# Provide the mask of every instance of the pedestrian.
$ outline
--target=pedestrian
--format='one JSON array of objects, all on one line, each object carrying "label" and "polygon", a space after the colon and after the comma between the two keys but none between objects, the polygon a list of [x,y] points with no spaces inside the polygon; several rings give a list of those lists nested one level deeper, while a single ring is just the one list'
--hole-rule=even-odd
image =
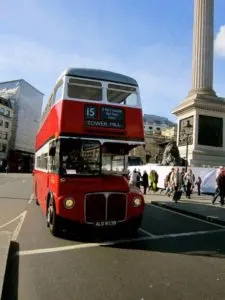
[{"label": "pedestrian", "polygon": [[9,168],[8,163],[5,168],[5,171],[8,175],[8,172]]},{"label": "pedestrian", "polygon": [[202,182],[201,177],[198,177],[198,180],[196,182],[198,194],[199,197],[201,194],[201,184]]},{"label": "pedestrian", "polygon": [[182,176],[180,170],[179,172],[179,168],[177,168],[175,172],[175,179],[174,192],[173,199],[176,203],[181,199],[182,193]]},{"label": "pedestrian", "polygon": [[217,179],[217,182],[219,190],[220,202],[221,206],[225,205],[224,204],[225,192],[225,169],[223,169],[220,173]]},{"label": "pedestrian", "polygon": [[144,194],[146,194],[147,187],[149,186],[148,175],[146,171],[144,171],[142,178],[142,183],[144,190]]},{"label": "pedestrian", "polygon": [[180,191],[182,186],[182,180],[181,171],[180,173],[179,168],[176,168],[174,174],[175,172],[174,181],[174,185],[175,191]]},{"label": "pedestrian", "polygon": [[224,168],[223,166],[220,166],[218,170],[217,169],[216,177],[215,188],[215,192],[212,202],[213,206],[215,203],[215,202],[219,196],[220,194],[219,188],[217,182],[219,175],[220,175]]},{"label": "pedestrian", "polygon": [[158,188],[157,189],[158,179],[158,174],[155,170],[151,170],[149,177],[150,181],[149,192],[151,188],[154,192],[156,192]]},{"label": "pedestrian", "polygon": [[136,187],[138,173],[137,172],[135,168],[134,170],[131,174],[130,177],[130,181],[128,182],[132,185],[135,185]]},{"label": "pedestrian", "polygon": [[174,179],[175,175],[175,168],[172,168],[170,173],[169,174],[168,189],[168,193],[167,193],[169,197],[170,197],[173,192],[174,192],[175,178]]},{"label": "pedestrian", "polygon": [[186,188],[186,198],[190,199],[191,198],[192,190],[194,185],[195,179],[194,174],[193,174],[191,169],[189,169],[185,175],[184,178],[184,180]]},{"label": "pedestrian", "polygon": [[141,173],[139,169],[137,172],[136,185],[137,188],[140,189],[141,183]]},{"label": "pedestrian", "polygon": [[183,191],[186,195],[186,188],[184,179],[185,173],[185,168],[182,168],[181,175],[181,182]]}]

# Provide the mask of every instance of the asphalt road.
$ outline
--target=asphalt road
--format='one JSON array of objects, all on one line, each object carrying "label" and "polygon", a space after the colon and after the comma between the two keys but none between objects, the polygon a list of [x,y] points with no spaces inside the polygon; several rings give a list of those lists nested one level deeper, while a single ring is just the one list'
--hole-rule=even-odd
[{"label": "asphalt road", "polygon": [[136,237],[122,237],[113,236],[97,237],[91,241],[82,240],[76,236],[68,236],[63,239],[53,238],[48,231],[41,210],[32,199],[32,175],[26,175],[0,174],[0,230],[11,230],[13,240],[11,246],[2,299],[25,300],[52,300],[65,299],[88,300],[115,299],[119,300],[174,299],[225,299],[225,266],[224,262],[225,252],[225,229],[214,225],[149,205],[146,206],[142,229]]}]

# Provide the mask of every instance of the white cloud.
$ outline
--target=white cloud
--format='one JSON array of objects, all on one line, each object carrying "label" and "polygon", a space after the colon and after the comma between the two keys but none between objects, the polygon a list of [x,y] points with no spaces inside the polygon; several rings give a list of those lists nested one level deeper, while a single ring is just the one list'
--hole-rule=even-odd
[{"label": "white cloud", "polygon": [[21,78],[26,80],[46,94],[45,102],[50,93],[56,79],[63,70],[68,67],[85,67],[106,69],[126,74],[135,77],[140,85],[144,112],[147,113],[163,115],[171,118],[170,112],[187,94],[190,87],[190,82],[189,78],[191,74],[189,62],[186,55],[186,49],[176,47],[170,48],[161,45],[155,45],[140,49],[133,57],[129,57],[124,60],[109,54],[103,53],[99,55],[95,52],[92,54],[83,54],[80,50],[70,51],[59,48],[52,48],[46,45],[14,35],[0,35],[1,46],[0,51],[0,81],[11,80]]},{"label": "white cloud", "polygon": [[225,57],[225,25],[222,25],[219,30],[219,31],[216,36],[215,41],[215,53],[219,56]]}]

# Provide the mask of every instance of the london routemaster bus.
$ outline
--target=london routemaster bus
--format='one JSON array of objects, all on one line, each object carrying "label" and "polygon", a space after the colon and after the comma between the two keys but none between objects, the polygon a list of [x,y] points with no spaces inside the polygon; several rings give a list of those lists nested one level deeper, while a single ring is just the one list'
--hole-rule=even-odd
[{"label": "london routemaster bus", "polygon": [[117,73],[102,70],[79,68],[71,68],[64,71],[57,81],[42,116],[39,130],[37,134],[36,141],[34,175],[34,192],[36,199],[36,203],[40,205],[46,218],[47,225],[53,235],[59,235],[63,227],[69,222],[75,229],[76,225],[89,226],[96,228],[123,227],[131,231],[136,231],[140,226],[144,209],[144,198],[140,191],[129,184],[127,177],[127,154],[135,147],[144,144],[144,135],[141,102],[138,84],[133,78]]}]

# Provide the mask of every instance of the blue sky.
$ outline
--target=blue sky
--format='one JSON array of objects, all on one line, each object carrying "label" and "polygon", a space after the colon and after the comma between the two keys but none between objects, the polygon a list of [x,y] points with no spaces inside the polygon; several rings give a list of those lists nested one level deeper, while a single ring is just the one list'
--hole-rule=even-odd
[{"label": "blue sky", "polygon": [[[143,0],[139,1],[129,0],[70,0],[64,1],[54,0],[0,0],[1,7],[0,16],[0,81],[4,81],[22,78],[29,82],[45,94],[45,102],[59,74],[67,67],[86,67],[101,68],[119,72],[135,77],[139,83],[141,91],[144,113],[157,114],[175,120],[170,111],[181,101],[185,98],[191,87],[192,24],[193,20],[193,0]],[[215,56],[214,87],[219,96],[225,96],[225,27],[221,27],[224,23],[225,0],[215,0],[215,31],[216,47]]]}]

